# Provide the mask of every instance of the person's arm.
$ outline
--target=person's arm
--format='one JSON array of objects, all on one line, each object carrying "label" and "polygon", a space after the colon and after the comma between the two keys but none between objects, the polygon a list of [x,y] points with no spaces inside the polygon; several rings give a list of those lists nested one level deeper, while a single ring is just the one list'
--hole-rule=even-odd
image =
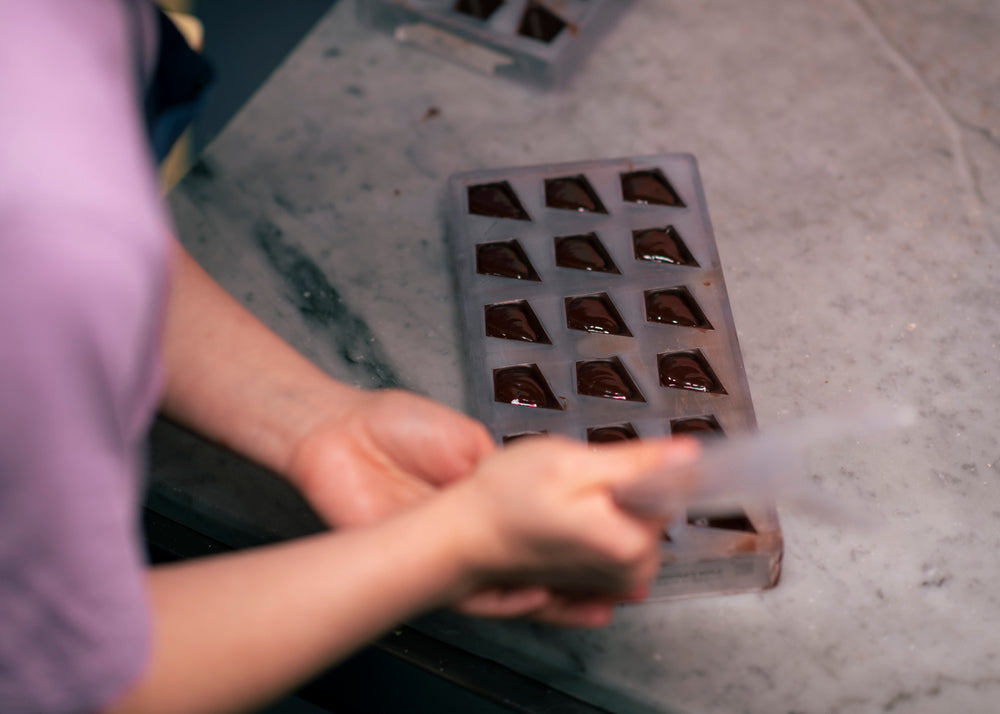
[{"label": "person's arm", "polygon": [[[659,567],[659,523],[641,521],[621,511],[613,502],[612,487],[692,456],[698,448],[691,441],[630,443],[595,452],[582,445],[555,438],[520,444],[486,459],[474,476],[438,495],[369,527],[319,535],[271,547],[157,568],[150,577],[154,614],[154,651],[148,672],[110,709],[108,713],[237,711],[259,705],[298,684],[398,622],[433,608],[448,605],[485,586],[520,585],[536,609],[546,607],[554,589],[583,594],[573,625],[603,625],[611,618],[611,596],[630,591],[648,581]],[[692,485],[677,483],[679,494]]]}]

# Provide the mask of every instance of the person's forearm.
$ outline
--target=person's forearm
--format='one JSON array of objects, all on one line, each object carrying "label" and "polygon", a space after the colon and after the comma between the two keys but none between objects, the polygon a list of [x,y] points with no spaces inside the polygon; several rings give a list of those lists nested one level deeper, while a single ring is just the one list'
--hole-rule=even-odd
[{"label": "person's forearm", "polygon": [[334,381],[284,342],[226,292],[177,244],[176,256],[164,338],[164,350],[167,376],[161,412],[167,417],[278,472],[285,473],[299,441],[317,421],[361,398],[359,389]]},{"label": "person's forearm", "polygon": [[147,674],[110,710],[114,714],[137,712],[186,713],[240,711],[259,705],[289,690],[402,620],[465,595],[469,587],[467,569],[457,548],[465,538],[458,521],[434,516],[425,508],[395,517],[377,526],[335,535],[325,534],[275,546],[156,568],[150,578],[154,615],[154,649]]}]

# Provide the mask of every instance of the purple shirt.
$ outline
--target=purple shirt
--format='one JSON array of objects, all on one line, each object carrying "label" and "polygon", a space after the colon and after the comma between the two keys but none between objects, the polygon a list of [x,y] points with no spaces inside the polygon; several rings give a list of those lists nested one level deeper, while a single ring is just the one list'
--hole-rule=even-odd
[{"label": "purple shirt", "polygon": [[110,704],[143,672],[150,650],[150,618],[138,516],[142,497],[143,444],[160,390],[159,344],[167,286],[168,245],[165,222],[139,108],[131,25],[121,0],[0,0],[0,283],[0,712],[94,712]]}]

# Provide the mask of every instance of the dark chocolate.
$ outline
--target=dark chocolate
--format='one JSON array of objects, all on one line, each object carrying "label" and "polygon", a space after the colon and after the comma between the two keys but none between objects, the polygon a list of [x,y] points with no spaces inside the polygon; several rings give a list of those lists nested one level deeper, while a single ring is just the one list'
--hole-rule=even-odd
[{"label": "dark chocolate", "polygon": [[634,257],[639,260],[697,267],[698,265],[679,234],[671,224],[663,228],[653,228],[633,231]]},{"label": "dark chocolate", "polygon": [[521,406],[561,410],[562,407],[552,392],[547,382],[536,364],[527,364],[495,369],[493,371],[495,401]]},{"label": "dark chocolate", "polygon": [[551,208],[606,214],[606,209],[589,182],[583,174],[550,179],[545,179],[545,187],[546,205]]},{"label": "dark chocolate", "polygon": [[518,31],[520,35],[528,37],[548,43],[552,42],[567,25],[565,21],[537,0],[528,0],[527,4],[521,19]]},{"label": "dark chocolate", "polygon": [[502,441],[505,445],[518,440],[529,437],[546,435],[548,432],[544,431],[534,431],[522,432],[503,436]]},{"label": "dark chocolate", "polygon": [[660,383],[664,387],[684,389],[709,393],[726,394],[725,390],[700,350],[677,352],[658,354],[658,368]]},{"label": "dark chocolate", "polygon": [[478,244],[476,248],[477,273],[495,276],[541,282],[540,278],[517,239],[512,240]]},{"label": "dark chocolate", "polygon": [[683,418],[671,420],[670,425],[671,434],[676,435],[690,435],[698,438],[722,436],[724,433],[716,418],[711,415]]},{"label": "dark chocolate", "polygon": [[636,171],[620,174],[623,199],[629,202],[679,207],[683,208],[685,205],[664,174],[658,169]]},{"label": "dark chocolate", "polygon": [[674,288],[645,291],[644,293],[647,321],[703,329],[712,329],[711,325],[686,287],[676,287]]},{"label": "dark chocolate", "polygon": [[505,0],[457,0],[455,6],[455,10],[460,13],[469,15],[481,19],[488,19],[500,6],[504,4]]},{"label": "dark chocolate", "polygon": [[731,513],[719,514],[712,514],[689,511],[687,515],[687,522],[694,526],[740,531],[750,533],[757,533],[756,529],[743,510]]},{"label": "dark chocolate", "polygon": [[638,435],[631,423],[625,423],[623,424],[589,428],[587,430],[587,441],[590,443],[612,443],[638,439]]},{"label": "dark chocolate", "polygon": [[577,392],[583,395],[617,400],[642,402],[646,401],[618,357],[612,357],[607,359],[576,361],[577,383]]},{"label": "dark chocolate", "polygon": [[561,267],[607,273],[620,274],[620,271],[610,256],[603,244],[595,233],[556,237],[555,242],[556,265]]},{"label": "dark chocolate", "polygon": [[507,181],[468,186],[469,213],[473,214],[494,217],[530,221],[531,219],[523,207],[513,189]]},{"label": "dark chocolate", "polygon": [[565,308],[568,328],[588,332],[627,336],[633,336],[607,293],[603,293],[565,298]]},{"label": "dark chocolate", "polygon": [[550,340],[530,305],[526,300],[492,304],[484,306],[485,328],[486,336],[543,344],[551,344]]}]

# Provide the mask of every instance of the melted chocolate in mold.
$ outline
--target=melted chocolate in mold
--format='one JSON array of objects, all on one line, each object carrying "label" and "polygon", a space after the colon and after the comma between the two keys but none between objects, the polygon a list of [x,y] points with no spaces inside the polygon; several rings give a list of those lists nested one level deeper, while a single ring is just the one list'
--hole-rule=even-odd
[{"label": "melted chocolate in mold", "polygon": [[684,389],[701,392],[721,394],[726,394],[725,390],[702,354],[700,350],[678,352],[658,354],[658,368],[660,383],[664,387]]},{"label": "melted chocolate in mold", "polygon": [[493,369],[495,401],[520,406],[560,410],[563,408],[556,399],[537,365],[532,364]]},{"label": "melted chocolate in mold", "polygon": [[582,395],[618,400],[642,402],[646,401],[638,389],[619,358],[613,357],[608,359],[580,361],[576,362],[577,382],[577,392]]},{"label": "melted chocolate in mold", "polygon": [[678,287],[667,289],[644,291],[647,321],[703,329],[712,329],[711,325],[706,318],[697,303],[685,287]]},{"label": "melted chocolate in mold", "polygon": [[527,300],[492,304],[484,306],[486,336],[543,344],[552,344],[548,336]]},{"label": "melted chocolate in mold", "polygon": [[531,431],[502,436],[502,441],[505,445],[523,438],[546,435],[548,432],[544,431]]},{"label": "melted chocolate in mold", "polygon": [[633,231],[634,256],[637,260],[641,260],[687,266],[698,267],[698,265],[679,234],[671,224],[663,228],[653,228]]},{"label": "melted chocolate in mold", "polygon": [[724,436],[724,433],[716,418],[710,415],[705,416],[685,418],[671,420],[670,425],[671,434],[676,435],[690,435],[699,438]]},{"label": "melted chocolate in mold", "polygon": [[588,332],[627,336],[633,336],[606,292],[597,294],[565,298],[565,308],[568,328]]},{"label": "melted chocolate in mold", "polygon": [[455,10],[460,13],[469,15],[481,19],[488,19],[500,6],[504,4],[505,0],[458,0],[455,5]]},{"label": "melted chocolate in mold", "polygon": [[546,205],[551,208],[606,214],[607,211],[589,182],[583,174],[573,176],[549,179],[545,179],[545,185]]},{"label": "melted chocolate in mold", "polygon": [[518,31],[520,35],[528,37],[548,43],[552,42],[555,38],[566,26],[566,22],[542,4],[536,0],[529,0],[522,16]]},{"label": "melted chocolate in mold", "polygon": [[517,239],[479,244],[476,247],[476,264],[477,273],[508,278],[542,282],[540,278]]},{"label": "melted chocolate in mold", "polygon": [[587,441],[590,443],[612,443],[638,439],[639,437],[631,423],[625,423],[623,424],[590,428],[587,429]]},{"label": "melted chocolate in mold", "polygon": [[529,221],[531,220],[512,188],[507,181],[493,183],[468,186],[469,213],[479,215]]},{"label": "melted chocolate in mold", "polygon": [[668,180],[659,169],[636,171],[620,174],[623,199],[629,202],[680,207],[686,207]]},{"label": "melted chocolate in mold", "polygon": [[740,531],[750,533],[758,533],[744,511],[741,510],[733,513],[719,514],[705,514],[692,511],[687,512],[687,523],[694,526]]},{"label": "melted chocolate in mold", "polygon": [[605,247],[595,233],[556,237],[555,242],[556,265],[560,267],[608,273],[620,274],[620,271],[611,258]]}]

